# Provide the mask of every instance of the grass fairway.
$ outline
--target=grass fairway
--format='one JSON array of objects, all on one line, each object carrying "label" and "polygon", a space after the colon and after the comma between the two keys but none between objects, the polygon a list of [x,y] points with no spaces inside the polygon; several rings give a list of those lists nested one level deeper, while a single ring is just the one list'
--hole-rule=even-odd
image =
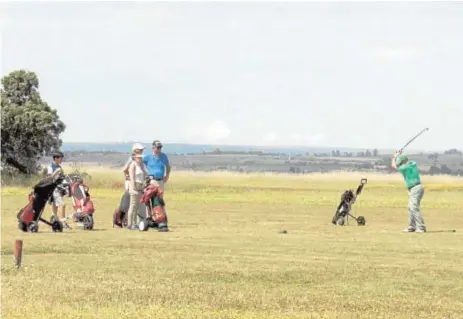
[{"label": "grass fairway", "polygon": [[[54,234],[47,225],[41,224],[37,234],[23,233],[18,230],[15,219],[17,211],[27,202],[27,188],[3,188],[2,193],[2,318],[6,318],[254,318],[463,318],[463,179],[443,177],[423,177],[425,188],[422,209],[429,233],[424,234],[405,234],[400,232],[407,224],[407,193],[399,176],[390,177],[367,173],[368,183],[354,207],[355,214],[366,216],[367,226],[334,227],[330,222],[341,195],[346,188],[356,188],[362,175],[352,174],[300,176],[173,173],[166,195],[171,233],[131,231],[112,227],[111,216],[122,194],[121,173],[91,172],[93,177],[89,184],[97,212],[94,232],[77,229]],[[14,239],[24,239],[23,266],[19,271],[13,268],[12,253]],[[118,189],[107,189],[101,185],[120,185]],[[45,214],[49,218],[51,209],[47,206]],[[455,233],[438,231],[456,229]],[[288,234],[279,234],[282,229],[288,230]]]}]

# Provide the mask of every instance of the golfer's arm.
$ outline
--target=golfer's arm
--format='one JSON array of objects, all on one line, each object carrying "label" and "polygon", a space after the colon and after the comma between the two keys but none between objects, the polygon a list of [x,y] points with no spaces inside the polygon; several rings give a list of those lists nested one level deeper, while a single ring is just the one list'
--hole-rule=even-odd
[{"label": "golfer's arm", "polygon": [[130,162],[127,162],[123,169],[124,175],[125,178],[128,174],[129,176],[129,172]]},{"label": "golfer's arm", "polygon": [[53,178],[57,175],[61,173],[61,168],[59,168],[55,170],[50,176],[50,178]]},{"label": "golfer's arm", "polygon": [[129,182],[133,191],[135,188],[135,165],[136,164],[132,163],[129,168],[129,175],[130,179]]},{"label": "golfer's arm", "polygon": [[171,166],[169,160],[167,156],[165,156],[164,163],[166,167],[166,176],[164,176],[168,179],[170,175],[171,170]]},{"label": "golfer's arm", "polygon": [[392,159],[392,160],[391,164],[392,168],[397,169],[396,161],[396,157],[394,156]]},{"label": "golfer's arm", "polygon": [[143,173],[144,171],[145,176],[149,176],[149,173],[145,164],[143,164],[142,167]]},{"label": "golfer's arm", "polygon": [[171,168],[170,164],[167,164],[166,167],[166,177],[169,178],[171,170]]}]

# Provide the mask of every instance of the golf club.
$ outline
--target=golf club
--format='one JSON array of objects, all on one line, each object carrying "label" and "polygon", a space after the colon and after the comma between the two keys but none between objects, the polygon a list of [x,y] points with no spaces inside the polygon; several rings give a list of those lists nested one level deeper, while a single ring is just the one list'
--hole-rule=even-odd
[{"label": "golf club", "polygon": [[419,136],[426,131],[430,130],[428,129],[430,128],[425,128],[416,135],[405,144],[398,152],[400,154],[401,154],[405,147],[406,147]]}]

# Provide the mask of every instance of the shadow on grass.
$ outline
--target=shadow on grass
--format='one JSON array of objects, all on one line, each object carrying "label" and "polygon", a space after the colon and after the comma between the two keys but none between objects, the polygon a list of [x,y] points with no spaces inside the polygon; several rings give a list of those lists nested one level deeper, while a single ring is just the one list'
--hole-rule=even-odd
[{"label": "shadow on grass", "polygon": [[457,231],[455,230],[436,230],[432,231],[428,231],[425,233],[441,233],[445,232],[454,233]]},{"label": "shadow on grass", "polygon": [[106,231],[109,229],[103,228],[99,229],[85,230],[80,228],[74,227],[70,230],[63,230],[62,234],[66,234],[65,233],[69,234],[86,233],[90,233],[102,231]]}]

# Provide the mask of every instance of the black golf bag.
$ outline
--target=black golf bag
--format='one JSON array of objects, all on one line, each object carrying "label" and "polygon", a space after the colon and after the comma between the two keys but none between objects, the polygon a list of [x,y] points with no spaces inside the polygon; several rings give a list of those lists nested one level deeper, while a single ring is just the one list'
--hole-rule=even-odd
[{"label": "black golf bag", "polygon": [[53,203],[53,193],[57,188],[63,196],[69,193],[69,179],[65,176],[60,176],[55,181],[47,178],[42,180],[34,186],[33,191],[28,195],[29,203],[17,213],[18,228],[23,231],[38,232],[38,222],[40,221],[50,226],[54,232],[63,232],[63,224],[59,221],[49,222],[41,217],[47,202]]},{"label": "black golf bag", "polygon": [[342,194],[340,203],[338,206],[334,216],[332,219],[332,224],[341,226],[348,223],[348,216],[352,217],[356,221],[358,225],[365,225],[365,217],[361,216],[356,217],[351,214],[351,210],[352,206],[355,202],[358,196],[362,191],[364,186],[367,182],[367,179],[361,179],[360,183],[355,192],[355,193],[351,190],[347,190]]},{"label": "black golf bag", "polygon": [[128,222],[127,218],[127,214],[130,206],[130,195],[128,191],[127,191],[122,195],[119,206],[114,212],[113,215],[113,229],[115,225],[121,228],[126,227]]}]

